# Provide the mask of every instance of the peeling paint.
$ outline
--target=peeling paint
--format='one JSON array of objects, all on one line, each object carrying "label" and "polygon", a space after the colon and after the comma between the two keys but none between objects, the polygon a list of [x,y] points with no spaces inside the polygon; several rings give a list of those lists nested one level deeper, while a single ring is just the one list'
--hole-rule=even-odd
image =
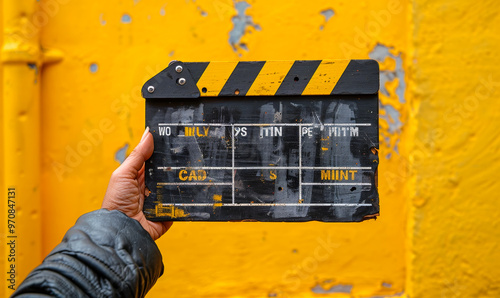
[{"label": "peeling paint", "polygon": [[128,14],[123,14],[121,18],[121,22],[125,24],[131,23],[132,21],[131,16]]},{"label": "peeling paint", "polygon": [[99,21],[102,26],[106,25],[107,21],[106,23],[106,20],[104,20],[104,14],[100,14],[99,19]]},{"label": "peeling paint", "polygon": [[391,295],[383,295],[371,296],[365,298],[382,298],[399,297],[405,297],[405,292],[401,292]]},{"label": "peeling paint", "polygon": [[389,51],[393,48],[378,43],[370,53],[369,57],[383,63],[385,59],[389,58],[394,59],[396,65],[394,70],[381,70],[380,75],[380,92],[385,95],[389,97],[389,92],[386,88],[386,83],[394,80],[398,78],[398,85],[396,89],[396,93],[400,102],[405,103],[406,102],[405,97],[406,84],[405,79],[405,72],[403,68],[403,61],[400,52],[397,56],[393,54]]},{"label": "peeling paint", "polygon": [[119,162],[121,164],[125,160],[126,156],[126,152],[129,146],[129,145],[127,142],[122,148],[118,149],[116,153],[115,154],[115,160]]},{"label": "peeling paint", "polygon": [[208,16],[208,13],[202,9],[200,9],[202,8],[198,6],[197,8],[199,12],[200,11],[201,16],[205,17]]},{"label": "peeling paint", "polygon": [[[333,9],[329,8],[330,9],[326,9],[320,12],[320,14],[324,16],[325,20],[325,24],[330,20],[330,18],[334,16],[334,12]],[[324,24],[320,26],[320,30],[323,30],[325,25],[324,26]]]},{"label": "peeling paint", "polygon": [[248,51],[248,48],[246,44],[244,43],[240,43],[240,45],[239,45],[243,50]]},{"label": "peeling paint", "polygon": [[334,15],[334,13],[333,9],[328,9],[324,10],[320,12],[325,18],[325,22],[328,22],[330,18]]},{"label": "peeling paint", "polygon": [[328,289],[324,289],[320,284],[317,285],[311,289],[311,291],[317,294],[322,294],[341,293],[346,293],[350,294],[352,290],[353,286],[351,285],[338,284],[333,286]]},{"label": "peeling paint", "polygon": [[28,63],[28,67],[33,70],[35,71],[34,85],[35,84],[37,84],[37,80],[39,71],[39,69],[37,65],[38,64],[32,63]]},{"label": "peeling paint", "polygon": [[96,73],[98,70],[98,65],[96,63],[92,63],[92,65],[91,63],[89,69],[91,73]]},{"label": "peeling paint", "polygon": [[[398,140],[391,141],[390,135],[399,135],[404,124],[402,120],[402,116],[398,106],[406,103],[405,94],[406,88],[405,73],[403,65],[402,53],[394,54],[392,52],[393,48],[379,43],[373,49],[369,54],[369,57],[378,61],[383,65],[390,59],[391,63],[395,65],[393,69],[380,69],[380,91],[381,95],[380,108],[380,118],[388,124],[388,131],[381,131],[381,135],[383,138],[390,151],[386,156],[387,160],[391,158],[393,152],[399,154],[398,149]],[[396,96],[397,102],[385,100],[381,97],[391,98],[391,95]],[[387,87],[391,84],[396,84],[394,91],[391,90]]]},{"label": "peeling paint", "polygon": [[251,7],[251,5],[244,1],[241,1],[234,4],[238,14],[232,18],[233,25],[233,29],[229,33],[229,42],[235,52],[237,51],[237,47],[239,46],[241,47],[240,41],[243,36],[247,30],[248,27],[253,28],[259,32],[262,28],[257,24],[254,23],[252,17],[244,14],[247,8]]},{"label": "peeling paint", "polygon": [[386,111],[385,115],[380,115],[380,118],[384,119],[389,125],[389,133],[393,134],[396,133],[400,132],[401,128],[402,128],[403,124],[400,119],[400,112],[393,106],[389,104],[382,104],[381,102],[380,107],[382,109]]}]

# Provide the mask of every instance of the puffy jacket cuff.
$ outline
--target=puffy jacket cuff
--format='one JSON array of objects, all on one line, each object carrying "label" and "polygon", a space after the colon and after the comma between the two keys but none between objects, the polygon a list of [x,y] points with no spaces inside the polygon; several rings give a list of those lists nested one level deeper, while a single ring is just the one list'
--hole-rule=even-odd
[{"label": "puffy jacket cuff", "polygon": [[113,283],[112,287],[124,296],[144,296],[163,273],[162,256],[157,246],[147,231],[145,231],[138,221],[134,220],[117,210],[111,211],[103,209],[82,215],[75,224],[66,234],[62,242],[48,255],[47,260],[62,253],[74,255],[86,264],[95,272]]}]

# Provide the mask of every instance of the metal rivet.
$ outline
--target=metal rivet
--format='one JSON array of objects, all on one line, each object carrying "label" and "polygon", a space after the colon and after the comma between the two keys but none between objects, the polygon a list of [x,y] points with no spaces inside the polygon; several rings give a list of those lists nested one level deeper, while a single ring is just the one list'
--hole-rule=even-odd
[{"label": "metal rivet", "polygon": [[177,81],[178,84],[182,86],[183,85],[186,83],[186,79],[184,78],[179,78]]},{"label": "metal rivet", "polygon": [[183,67],[181,65],[177,65],[175,68],[175,70],[177,73],[181,73],[183,71]]},{"label": "metal rivet", "polygon": [[153,93],[155,90],[154,86],[148,86],[147,90],[149,93]]}]

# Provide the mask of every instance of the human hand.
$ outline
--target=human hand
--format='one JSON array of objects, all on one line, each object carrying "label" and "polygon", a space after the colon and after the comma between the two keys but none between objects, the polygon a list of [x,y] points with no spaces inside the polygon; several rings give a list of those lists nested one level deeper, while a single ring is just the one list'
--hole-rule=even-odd
[{"label": "human hand", "polygon": [[171,226],[173,222],[152,222],[146,219],[142,210],[145,196],[145,168],[144,163],[152,155],[154,148],[153,137],[149,131],[149,126],[145,131],[140,142],[122,164],[113,172],[101,207],[110,210],[118,210],[130,217],[138,221],[142,226],[151,236],[155,240],[161,237]]}]

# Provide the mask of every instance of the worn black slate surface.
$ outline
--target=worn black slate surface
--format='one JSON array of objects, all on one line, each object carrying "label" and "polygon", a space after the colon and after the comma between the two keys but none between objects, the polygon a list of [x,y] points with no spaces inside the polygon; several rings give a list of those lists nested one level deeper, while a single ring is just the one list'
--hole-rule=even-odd
[{"label": "worn black slate surface", "polygon": [[378,96],[372,95],[287,96],[261,97],[216,97],[176,100],[172,99],[148,100],[146,106],[146,124],[154,135],[155,150],[153,156],[146,164],[146,184],[151,193],[146,199],[144,209],[150,220],[203,220],[218,221],[241,220],[276,221],[360,221],[379,212],[376,176],[378,161]]}]

